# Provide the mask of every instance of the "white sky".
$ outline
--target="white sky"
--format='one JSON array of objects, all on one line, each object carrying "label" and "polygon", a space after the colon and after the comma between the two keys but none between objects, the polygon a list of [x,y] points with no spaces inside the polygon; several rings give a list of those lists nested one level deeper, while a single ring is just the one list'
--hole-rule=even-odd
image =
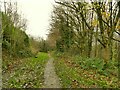
[{"label": "white sky", "polygon": [[[23,17],[27,19],[27,28],[26,33],[31,35],[35,37],[44,37],[42,38],[46,39],[48,31],[47,29],[49,28],[49,22],[51,14],[53,8],[52,4],[54,4],[54,0],[11,0],[12,1],[15,2],[13,1],[17,1],[18,3],[18,8],[19,12],[22,12],[23,16]],[[6,1],[11,1],[10,0],[5,0]],[[4,1],[4,0],[1,0],[0,1]]]}]

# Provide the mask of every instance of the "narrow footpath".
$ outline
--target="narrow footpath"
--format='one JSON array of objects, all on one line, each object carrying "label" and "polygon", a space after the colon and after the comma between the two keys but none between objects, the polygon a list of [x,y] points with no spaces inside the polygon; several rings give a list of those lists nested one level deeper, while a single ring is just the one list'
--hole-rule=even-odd
[{"label": "narrow footpath", "polygon": [[61,87],[58,76],[57,76],[55,72],[55,68],[53,62],[53,58],[50,58],[47,63],[45,67],[44,76],[44,88],[61,88]]}]

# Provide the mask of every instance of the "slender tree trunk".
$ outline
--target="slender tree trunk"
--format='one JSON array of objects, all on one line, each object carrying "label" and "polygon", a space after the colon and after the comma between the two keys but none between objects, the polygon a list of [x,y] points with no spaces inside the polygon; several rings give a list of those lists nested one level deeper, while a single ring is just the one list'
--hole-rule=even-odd
[{"label": "slender tree trunk", "polygon": [[98,47],[97,43],[98,33],[98,24],[96,28],[95,41],[95,48],[94,57],[97,57]]},{"label": "slender tree trunk", "polygon": [[110,60],[112,60],[113,54],[112,48],[113,46],[112,39],[110,38],[113,38],[113,32],[114,32],[113,28],[114,30],[113,26],[112,22],[113,24],[112,17],[112,2],[110,2],[110,30],[109,43],[109,48],[110,52],[109,50],[110,56]]}]

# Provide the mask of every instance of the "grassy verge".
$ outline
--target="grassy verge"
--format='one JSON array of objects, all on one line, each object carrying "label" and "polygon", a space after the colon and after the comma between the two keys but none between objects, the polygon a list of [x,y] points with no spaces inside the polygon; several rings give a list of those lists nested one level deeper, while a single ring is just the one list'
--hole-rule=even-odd
[{"label": "grassy verge", "polygon": [[116,63],[108,63],[111,65],[107,65],[107,67],[108,68],[104,69],[104,64],[101,59],[91,58],[83,58],[79,56],[74,56],[60,55],[61,54],[54,56],[55,58],[55,62],[54,60],[56,71],[58,75],[61,79],[61,82],[63,86],[63,88],[118,88],[118,71]]},{"label": "grassy verge", "polygon": [[38,53],[37,57],[36,58],[32,57],[33,58],[28,58],[20,60],[16,60],[17,63],[11,64],[12,69],[11,70],[10,65],[8,66],[7,64],[7,67],[4,61],[3,62],[3,88],[38,88],[42,87],[43,83],[43,79],[44,69],[45,64],[48,59],[48,55],[45,53]]}]

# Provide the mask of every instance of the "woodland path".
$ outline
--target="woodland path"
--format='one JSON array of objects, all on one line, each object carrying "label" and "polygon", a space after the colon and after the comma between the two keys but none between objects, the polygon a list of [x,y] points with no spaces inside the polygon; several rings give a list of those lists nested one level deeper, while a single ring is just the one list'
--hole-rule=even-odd
[{"label": "woodland path", "polygon": [[50,58],[47,63],[45,67],[44,76],[44,87],[47,88],[61,88],[61,87],[58,76],[56,75],[55,68],[53,62],[54,59],[52,58]]}]

